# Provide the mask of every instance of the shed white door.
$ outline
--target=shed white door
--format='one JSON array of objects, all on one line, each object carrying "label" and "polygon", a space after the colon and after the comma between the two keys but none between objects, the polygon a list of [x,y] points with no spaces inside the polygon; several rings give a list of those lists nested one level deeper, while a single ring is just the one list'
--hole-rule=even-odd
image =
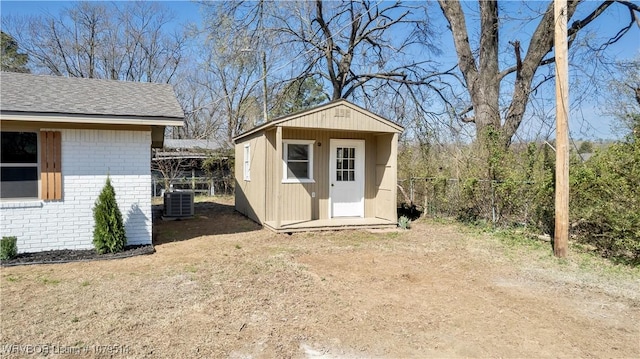
[{"label": "shed white door", "polygon": [[330,189],[329,193],[330,197],[330,217],[364,217],[364,184],[365,144],[364,140],[346,140],[330,139],[330,174],[329,183]]}]

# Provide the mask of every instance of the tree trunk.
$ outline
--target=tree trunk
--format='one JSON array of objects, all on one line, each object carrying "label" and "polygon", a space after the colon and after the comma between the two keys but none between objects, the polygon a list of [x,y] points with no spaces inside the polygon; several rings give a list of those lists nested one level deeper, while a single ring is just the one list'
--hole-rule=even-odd
[{"label": "tree trunk", "polygon": [[[500,71],[498,58],[499,42],[498,24],[499,20],[497,0],[479,2],[480,16],[480,45],[478,63],[471,49],[464,14],[459,1],[439,0],[439,4],[449,24],[458,56],[458,64],[464,78],[473,108],[474,117],[467,121],[475,123],[478,143],[488,140],[485,136],[488,132],[497,132],[503,148],[508,148],[523,118],[529,98],[532,83],[537,69],[543,63],[543,59],[553,49],[553,2],[551,2],[528,43],[528,48],[525,58],[521,59],[519,40],[514,43],[516,66]],[[509,106],[503,121],[500,114],[499,101],[502,79],[513,72],[517,73]],[[570,19],[579,2],[579,0],[569,1],[567,12]],[[588,16],[585,24],[592,20]],[[488,144],[484,143],[483,148],[487,148]],[[576,33],[577,28],[570,36]],[[604,3],[601,7],[606,8]]]}]

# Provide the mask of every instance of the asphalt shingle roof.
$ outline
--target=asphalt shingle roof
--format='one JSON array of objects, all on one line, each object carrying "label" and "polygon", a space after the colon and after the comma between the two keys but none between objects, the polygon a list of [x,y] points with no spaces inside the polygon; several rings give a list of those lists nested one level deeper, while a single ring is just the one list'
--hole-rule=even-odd
[{"label": "asphalt shingle roof", "polygon": [[40,75],[5,72],[0,72],[0,111],[19,112],[114,116],[155,117],[183,119],[184,115],[170,84],[164,84],[133,82]]}]

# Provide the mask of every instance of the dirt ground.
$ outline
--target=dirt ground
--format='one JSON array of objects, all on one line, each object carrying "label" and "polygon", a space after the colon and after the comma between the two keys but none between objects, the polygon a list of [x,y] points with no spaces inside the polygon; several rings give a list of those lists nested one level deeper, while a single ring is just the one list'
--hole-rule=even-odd
[{"label": "dirt ground", "polygon": [[573,251],[568,259],[556,260],[544,242],[517,246],[491,235],[468,231],[456,225],[429,221],[414,223],[412,230],[375,232],[353,231],[277,235],[265,230],[233,211],[230,198],[220,203],[198,204],[195,219],[155,224],[156,254],[105,261],[0,268],[0,357],[22,357],[31,353],[56,357],[275,358],[522,357],[551,357],[640,358],[640,269],[616,266]]}]

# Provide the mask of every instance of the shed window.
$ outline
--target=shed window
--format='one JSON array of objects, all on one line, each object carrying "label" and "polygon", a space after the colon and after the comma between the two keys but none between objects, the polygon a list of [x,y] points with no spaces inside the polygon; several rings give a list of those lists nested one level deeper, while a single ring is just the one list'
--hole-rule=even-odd
[{"label": "shed window", "polygon": [[314,141],[308,140],[285,140],[283,148],[283,161],[284,165],[283,182],[313,182],[313,147]]},{"label": "shed window", "polygon": [[250,181],[250,144],[246,144],[245,146],[244,144],[244,180],[246,181]]}]

